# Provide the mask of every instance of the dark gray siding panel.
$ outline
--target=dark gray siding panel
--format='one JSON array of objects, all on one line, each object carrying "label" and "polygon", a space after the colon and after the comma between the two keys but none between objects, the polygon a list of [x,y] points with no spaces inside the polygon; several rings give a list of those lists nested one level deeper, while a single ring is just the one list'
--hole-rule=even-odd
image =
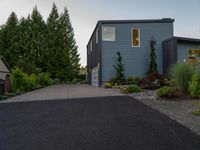
[{"label": "dark gray siding panel", "polygon": [[[92,52],[90,52],[90,44],[87,45],[87,74],[88,72],[87,79],[89,84],[91,84],[91,78],[92,68],[97,67],[95,66],[100,65],[101,56],[101,52],[99,51],[101,51],[100,47],[101,43],[100,37],[100,30],[99,25],[98,23],[97,27],[93,33],[89,42],[89,44],[92,39]],[[96,43],[96,30],[98,30],[99,32],[98,43]]]},{"label": "dark gray siding panel", "polygon": [[164,41],[163,44],[163,74],[167,76],[169,75],[171,66],[177,62],[177,40],[175,39],[169,39],[171,40]]},{"label": "dark gray siding panel", "polygon": [[185,60],[189,59],[188,58],[188,54],[190,53],[188,53],[190,49],[194,49],[195,50],[200,49],[200,43],[187,42],[183,42],[179,41],[181,42],[178,41],[177,50],[177,61],[180,61],[178,62]]},{"label": "dark gray siding panel", "polygon": [[[173,23],[126,23],[122,24],[111,24],[111,25],[116,27],[116,41],[114,42],[102,42],[102,81],[105,82],[109,80],[112,77],[116,75],[112,64],[116,64],[116,52],[119,51],[121,52],[123,58],[123,62],[125,66],[125,75],[126,77],[131,76],[144,76],[147,72],[150,59],[149,57],[150,53],[150,51],[149,42],[152,36],[156,39],[157,43],[157,59],[158,69],[161,74],[163,73],[162,52],[162,41],[163,41],[173,36]],[[132,47],[131,38],[131,29],[133,28],[140,28],[141,36],[140,34],[141,43],[139,48],[136,48]]]}]

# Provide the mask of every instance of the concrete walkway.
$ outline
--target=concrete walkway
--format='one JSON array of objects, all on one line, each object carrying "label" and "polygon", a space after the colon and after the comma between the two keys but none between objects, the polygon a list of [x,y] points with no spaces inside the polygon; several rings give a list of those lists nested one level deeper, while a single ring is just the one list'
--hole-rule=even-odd
[{"label": "concrete walkway", "polygon": [[120,93],[118,89],[106,89],[97,87],[93,87],[89,85],[84,85],[76,84],[74,85],[54,85],[40,89],[30,92],[17,96],[1,102],[0,103],[17,102],[33,101],[46,100],[65,99],[78,98],[97,97],[113,96],[117,96],[124,95]]}]

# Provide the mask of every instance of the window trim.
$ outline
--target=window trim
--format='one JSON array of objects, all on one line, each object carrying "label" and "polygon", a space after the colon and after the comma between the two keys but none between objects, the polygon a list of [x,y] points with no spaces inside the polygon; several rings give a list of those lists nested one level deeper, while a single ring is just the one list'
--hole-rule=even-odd
[{"label": "window trim", "polygon": [[[112,25],[102,25],[102,41],[105,42],[115,42],[116,40],[116,26]],[[107,40],[103,39],[103,31],[104,27],[113,27],[114,29],[114,40]]]},{"label": "window trim", "polygon": [[93,50],[93,41],[91,39],[90,44],[90,54]]},{"label": "window trim", "polygon": [[99,29],[97,29],[96,32],[96,44],[98,44],[99,40]]},{"label": "window trim", "polygon": [[[141,43],[140,39],[141,40],[140,38],[141,36],[141,32],[140,28],[131,28],[131,43],[132,47],[134,47],[139,48],[141,45],[140,41]],[[136,29],[137,29],[139,33],[138,35],[139,41],[139,42],[138,46],[134,46],[133,43],[133,30]]]}]

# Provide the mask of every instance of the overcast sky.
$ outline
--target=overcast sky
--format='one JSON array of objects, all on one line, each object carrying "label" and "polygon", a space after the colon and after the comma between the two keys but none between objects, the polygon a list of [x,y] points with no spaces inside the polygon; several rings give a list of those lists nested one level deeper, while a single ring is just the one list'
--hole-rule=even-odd
[{"label": "overcast sky", "polygon": [[18,18],[24,17],[32,11],[33,7],[37,5],[38,9],[45,19],[46,19],[51,9],[53,1],[57,5],[60,13],[63,11],[64,6],[68,7],[71,18],[72,24],[74,28],[76,41],[79,47],[79,51],[81,58],[81,64],[86,66],[86,45],[91,35],[98,20],[111,19],[150,19],[170,18],[174,18],[175,20],[174,26],[175,36],[183,36],[196,38],[200,38],[200,0],[96,0],[98,1],[90,0],[0,0],[0,24],[4,24],[12,10],[18,15]]}]

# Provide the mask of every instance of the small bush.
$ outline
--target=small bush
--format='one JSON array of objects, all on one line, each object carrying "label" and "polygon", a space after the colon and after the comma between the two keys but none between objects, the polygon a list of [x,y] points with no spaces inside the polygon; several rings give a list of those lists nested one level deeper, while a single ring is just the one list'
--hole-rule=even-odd
[{"label": "small bush", "polygon": [[196,110],[192,112],[193,115],[200,116],[200,110]]},{"label": "small bush", "polygon": [[128,93],[136,93],[141,92],[141,88],[136,85],[129,85],[127,88]]},{"label": "small bush", "polygon": [[182,95],[180,91],[179,90],[179,89],[166,86],[165,86],[161,88],[156,91],[157,96],[160,97],[178,97]]},{"label": "small bush", "polygon": [[22,71],[22,70],[17,67],[16,68],[12,70],[12,75],[11,79],[13,91],[15,92],[19,92],[26,91],[30,89],[29,79],[27,74]]},{"label": "small bush", "polygon": [[127,84],[138,84],[140,80],[140,78],[138,77],[130,77],[132,76],[128,77],[126,81],[127,81]]},{"label": "small bush", "polygon": [[182,92],[187,93],[189,84],[190,80],[191,81],[193,73],[193,69],[190,64],[183,62],[185,63],[179,63],[173,66],[171,70],[172,75],[176,82],[178,87]]},{"label": "small bush", "polygon": [[120,89],[122,93],[136,93],[141,92],[141,88],[136,85],[128,85],[130,86],[122,87]]},{"label": "small bush", "polygon": [[197,74],[198,73],[194,73],[192,79],[192,80],[189,84],[189,92],[191,97],[195,98],[199,98],[200,96],[200,85],[199,78]]},{"label": "small bush", "polygon": [[38,83],[37,76],[34,74],[33,74],[28,77],[29,82],[28,80],[29,84],[29,90],[35,89],[36,88]]},{"label": "small bush", "polygon": [[118,77],[112,77],[109,81],[109,82],[113,87],[115,84],[119,84],[119,82],[117,78]]},{"label": "small bush", "polygon": [[110,83],[106,83],[104,87],[105,88],[112,88],[112,85]]},{"label": "small bush", "polygon": [[38,84],[42,85],[40,86],[45,86],[49,85],[53,83],[53,81],[50,77],[49,73],[46,73],[42,72],[38,74]]}]

